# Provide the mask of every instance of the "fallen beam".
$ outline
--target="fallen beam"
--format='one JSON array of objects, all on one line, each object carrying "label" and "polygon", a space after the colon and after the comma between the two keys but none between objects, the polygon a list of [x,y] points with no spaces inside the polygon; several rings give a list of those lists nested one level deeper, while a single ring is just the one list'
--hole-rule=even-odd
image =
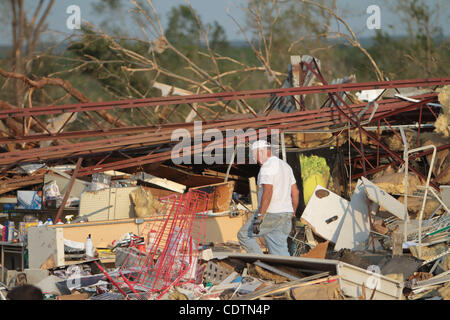
[{"label": "fallen beam", "polygon": [[87,103],[83,103],[59,106],[48,106],[18,109],[16,110],[0,110],[0,119],[19,117],[25,117],[54,114],[69,112],[80,112],[142,107],[168,105],[172,105],[205,102],[228,101],[247,99],[265,98],[275,96],[287,96],[322,93],[336,93],[348,91],[356,91],[372,89],[402,88],[407,87],[438,86],[450,84],[450,77],[441,77],[443,78],[421,79],[388,81],[359,83],[350,83],[330,85],[324,85],[304,87],[243,91],[226,92],[185,96],[173,96],[142,99],[133,99],[103,102]]}]

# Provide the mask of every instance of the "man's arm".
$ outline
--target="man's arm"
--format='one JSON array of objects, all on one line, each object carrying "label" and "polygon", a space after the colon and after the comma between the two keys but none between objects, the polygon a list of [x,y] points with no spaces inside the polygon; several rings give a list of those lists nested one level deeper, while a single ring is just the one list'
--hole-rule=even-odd
[{"label": "man's arm", "polygon": [[268,207],[269,207],[273,192],[273,185],[271,184],[262,184],[263,190],[260,207],[259,209],[259,213],[263,215],[266,213]]},{"label": "man's arm", "polygon": [[294,211],[293,213],[294,217],[298,206],[299,200],[299,191],[297,186],[294,182],[291,187],[291,194],[293,210]]}]

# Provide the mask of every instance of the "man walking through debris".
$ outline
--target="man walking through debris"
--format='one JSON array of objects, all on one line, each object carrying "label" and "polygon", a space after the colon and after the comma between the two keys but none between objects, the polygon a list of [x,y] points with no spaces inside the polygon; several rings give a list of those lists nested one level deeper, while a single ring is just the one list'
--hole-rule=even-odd
[{"label": "man walking through debris", "polygon": [[291,168],[287,163],[272,154],[270,148],[270,144],[263,140],[258,140],[251,145],[252,155],[261,166],[258,176],[258,209],[254,214],[243,226],[238,233],[238,238],[241,246],[249,253],[263,254],[262,250],[258,244],[256,239],[259,237],[264,237],[269,253],[274,255],[289,256],[287,240],[292,227],[292,218],[295,214],[298,205],[299,191],[296,185],[296,181]]}]

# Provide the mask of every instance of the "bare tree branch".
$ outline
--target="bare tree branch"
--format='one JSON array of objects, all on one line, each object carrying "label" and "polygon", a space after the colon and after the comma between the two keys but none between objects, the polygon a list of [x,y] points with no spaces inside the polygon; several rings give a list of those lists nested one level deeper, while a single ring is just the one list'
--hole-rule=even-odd
[{"label": "bare tree branch", "polygon": [[334,33],[345,39],[353,46],[356,47],[363,52],[363,53],[369,60],[375,70],[376,75],[379,81],[383,81],[384,79],[383,75],[372,57],[364,47],[362,47],[355,34],[346,21],[341,17],[333,10],[317,2],[309,0],[300,0],[301,2],[309,4],[320,8],[327,11],[331,15],[334,17],[345,26],[347,30],[350,34],[350,36],[341,32],[336,32]]}]

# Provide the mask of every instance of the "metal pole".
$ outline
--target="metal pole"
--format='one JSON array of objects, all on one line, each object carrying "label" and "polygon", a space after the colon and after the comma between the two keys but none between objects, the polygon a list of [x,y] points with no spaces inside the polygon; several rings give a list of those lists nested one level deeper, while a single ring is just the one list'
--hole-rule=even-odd
[{"label": "metal pole", "polygon": [[447,213],[450,212],[449,208],[446,205],[439,197],[435,190],[431,189],[430,189],[432,193],[441,205],[442,206],[443,206]]},{"label": "metal pole", "polygon": [[287,161],[286,151],[285,138],[285,133],[283,130],[281,133],[281,141],[282,155],[282,159],[285,161]]},{"label": "metal pole", "polygon": [[404,220],[405,225],[404,228],[404,242],[408,241],[407,240],[407,225],[409,218],[409,216],[407,206],[407,200],[408,178],[408,161],[409,159],[408,154],[408,150],[409,146],[403,129],[404,128],[400,127],[400,131],[404,146],[404,150],[403,157],[405,160],[405,168],[404,189],[405,194],[404,199],[404,215],[405,213]]},{"label": "metal pole", "polygon": [[229,175],[232,164],[233,164],[237,149],[238,143],[236,143],[235,147],[234,147],[231,159],[226,172],[226,176],[224,182],[228,182]]},{"label": "metal pole", "polygon": [[[433,145],[428,145],[407,151],[406,155],[405,164],[405,194],[404,196],[405,200],[405,204],[407,204],[407,196],[408,174],[408,162],[409,154],[419,151],[429,149],[433,149],[432,159],[431,162],[426,182],[424,196],[421,209],[419,216],[419,239],[418,252],[419,258],[421,257],[422,229],[422,221],[425,204],[427,200],[428,189],[429,189],[431,175],[434,164],[437,148]],[[406,213],[404,231],[404,238],[407,242],[407,223],[409,219],[409,215],[407,213],[407,206],[405,206]]]},{"label": "metal pole", "polygon": [[118,290],[127,300],[131,300],[130,299],[128,296],[120,287],[110,276],[101,266],[97,261],[93,261],[97,266],[104,274],[107,278]]},{"label": "metal pole", "polygon": [[79,170],[80,169],[83,158],[79,157],[77,161],[76,166],[71,178],[64,197],[62,202],[58,210],[58,211],[57,215],[55,219],[55,224],[59,220],[61,215],[63,211],[70,194],[72,188]]}]

